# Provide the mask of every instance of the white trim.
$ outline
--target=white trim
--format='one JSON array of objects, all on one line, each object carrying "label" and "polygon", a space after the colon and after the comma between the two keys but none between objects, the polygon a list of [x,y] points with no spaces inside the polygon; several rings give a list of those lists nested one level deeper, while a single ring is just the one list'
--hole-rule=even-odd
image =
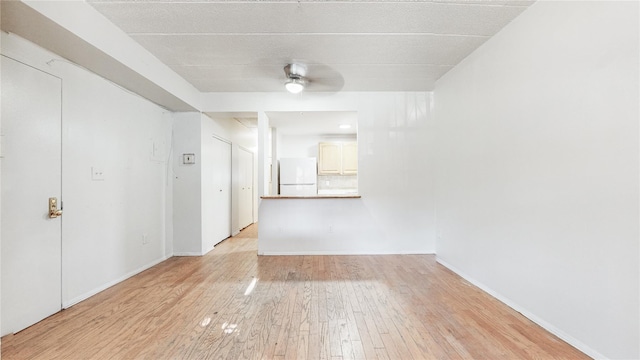
[{"label": "white trim", "polygon": [[250,153],[253,157],[255,155],[254,151],[251,150],[243,146],[239,145],[236,146],[241,150],[243,150]]},{"label": "white trim", "polygon": [[204,254],[197,252],[174,252],[174,255],[172,255],[176,257],[181,256],[201,256]]},{"label": "white trim", "polygon": [[201,256],[203,256],[210,252],[211,251],[215,248],[215,245],[211,246],[211,247],[206,249],[202,252]]},{"label": "white trim", "polygon": [[435,253],[423,252],[415,251],[417,252],[377,252],[355,251],[296,251],[290,252],[276,251],[272,251],[260,252],[259,250],[258,255],[273,256],[300,256],[331,255],[435,255]]},{"label": "white trim", "polygon": [[521,314],[527,318],[582,352],[595,359],[608,359],[608,358],[565,332],[557,328],[553,325],[530,312],[513,301],[493,290],[489,287],[461,271],[441,258],[436,256],[436,261],[440,264],[452,271],[467,281],[485,292]]},{"label": "white trim", "polygon": [[233,143],[229,140],[214,133],[212,136],[213,138],[221,141],[230,145],[233,145]]},{"label": "white trim", "polygon": [[63,301],[62,306],[63,309],[66,309],[97,294],[125,280],[157,265],[168,259],[168,257],[163,257],[161,258],[141,267],[130,272],[116,279],[74,298],[68,301]]}]

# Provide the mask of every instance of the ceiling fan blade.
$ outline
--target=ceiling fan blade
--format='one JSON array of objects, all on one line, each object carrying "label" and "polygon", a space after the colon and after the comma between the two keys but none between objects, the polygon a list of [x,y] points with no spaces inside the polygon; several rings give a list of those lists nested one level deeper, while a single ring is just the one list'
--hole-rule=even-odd
[{"label": "ceiling fan blade", "polygon": [[305,91],[314,92],[335,92],[339,91],[343,88],[344,84],[344,80],[341,76],[339,77],[329,78],[313,79],[309,81],[307,86],[305,87]]},{"label": "ceiling fan blade", "polygon": [[319,64],[308,65],[308,70],[309,76],[307,77],[308,81],[307,90],[311,92],[336,92],[342,89],[344,85],[344,79],[341,74],[327,65]]}]

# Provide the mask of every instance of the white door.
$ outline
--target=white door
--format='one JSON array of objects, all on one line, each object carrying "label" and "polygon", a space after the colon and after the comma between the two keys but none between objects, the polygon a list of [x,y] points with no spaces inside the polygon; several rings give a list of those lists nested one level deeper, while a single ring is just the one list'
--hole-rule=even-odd
[{"label": "white door", "polygon": [[48,198],[55,197],[61,201],[61,79],[2,56],[1,61],[1,117],[2,149],[1,170],[1,301],[2,335],[17,332],[61,310],[61,218],[48,218]]},{"label": "white door", "polygon": [[213,179],[214,183],[213,190],[213,200],[214,208],[212,221],[215,231],[215,243],[222,241],[231,235],[231,144],[218,139],[214,138],[213,144],[214,150]]},{"label": "white door", "polygon": [[239,202],[239,221],[240,229],[247,227],[253,223],[253,153],[245,149],[239,148],[239,176],[240,174],[239,183],[240,187]]}]

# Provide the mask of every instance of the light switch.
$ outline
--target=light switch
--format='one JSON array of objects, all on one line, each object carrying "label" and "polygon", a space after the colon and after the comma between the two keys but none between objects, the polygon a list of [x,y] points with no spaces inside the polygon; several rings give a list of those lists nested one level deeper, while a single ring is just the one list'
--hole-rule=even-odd
[{"label": "light switch", "polygon": [[155,142],[152,142],[151,154],[150,159],[151,161],[160,162],[164,161],[164,158],[163,145],[159,143],[154,141]]},{"label": "light switch", "polygon": [[92,167],[91,170],[91,180],[94,181],[101,181],[105,180],[104,175],[104,173],[102,169],[97,167]]},{"label": "light switch", "polygon": [[159,145],[155,142],[153,142],[152,145],[152,156],[153,158],[157,158],[161,155],[160,153],[160,149]]},{"label": "light switch", "polygon": [[187,154],[183,154],[183,164],[195,164],[195,154],[191,153]]}]

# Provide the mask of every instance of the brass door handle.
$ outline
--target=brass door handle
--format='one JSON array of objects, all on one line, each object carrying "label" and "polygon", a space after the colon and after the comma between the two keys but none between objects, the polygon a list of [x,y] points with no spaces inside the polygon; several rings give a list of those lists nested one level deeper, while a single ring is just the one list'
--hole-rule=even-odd
[{"label": "brass door handle", "polygon": [[49,199],[49,218],[56,218],[62,215],[62,213],[63,213],[61,209],[59,211],[57,204],[57,198],[53,197]]}]

